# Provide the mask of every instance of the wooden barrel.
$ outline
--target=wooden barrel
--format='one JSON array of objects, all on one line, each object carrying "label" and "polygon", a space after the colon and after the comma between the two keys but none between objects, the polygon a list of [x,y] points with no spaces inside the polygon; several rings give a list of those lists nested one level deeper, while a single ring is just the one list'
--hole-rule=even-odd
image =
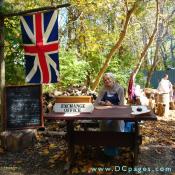
[{"label": "wooden barrel", "polygon": [[158,103],[163,103],[163,94],[158,94]]},{"label": "wooden barrel", "polygon": [[153,92],[151,88],[145,88],[144,91],[147,98],[151,98],[150,97]]},{"label": "wooden barrel", "polygon": [[170,110],[175,110],[175,102],[170,102]]},{"label": "wooden barrel", "polygon": [[156,92],[154,96],[155,100],[156,105],[159,101],[159,94],[157,93]]},{"label": "wooden barrel", "polygon": [[159,116],[164,116],[165,114],[165,109],[166,105],[161,103],[157,103],[155,106],[154,111],[155,114]]}]

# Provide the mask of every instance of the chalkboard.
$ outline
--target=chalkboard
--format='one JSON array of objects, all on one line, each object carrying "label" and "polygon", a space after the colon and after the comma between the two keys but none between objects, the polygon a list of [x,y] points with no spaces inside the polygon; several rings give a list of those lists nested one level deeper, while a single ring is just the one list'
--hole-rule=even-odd
[{"label": "chalkboard", "polygon": [[9,86],[5,87],[5,121],[6,129],[17,129],[32,128],[39,127],[43,126],[42,105],[42,90],[41,85],[28,85],[24,86]]}]

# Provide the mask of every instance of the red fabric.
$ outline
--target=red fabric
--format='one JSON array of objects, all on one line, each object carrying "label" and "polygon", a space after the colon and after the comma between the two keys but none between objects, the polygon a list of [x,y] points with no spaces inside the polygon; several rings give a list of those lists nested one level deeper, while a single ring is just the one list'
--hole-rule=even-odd
[{"label": "red fabric", "polygon": [[131,102],[133,100],[134,92],[134,79],[133,74],[132,74],[129,80],[128,89],[128,97]]}]

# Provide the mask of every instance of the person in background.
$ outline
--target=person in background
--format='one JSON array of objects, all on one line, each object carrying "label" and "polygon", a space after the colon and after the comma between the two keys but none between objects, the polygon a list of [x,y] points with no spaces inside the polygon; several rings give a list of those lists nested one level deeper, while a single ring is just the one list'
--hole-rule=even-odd
[{"label": "person in background", "polygon": [[159,83],[158,88],[157,87],[159,94],[163,95],[162,96],[162,101],[165,105],[165,117],[168,117],[169,113],[169,106],[170,98],[172,90],[172,85],[170,81],[168,79],[168,74],[165,74]]},{"label": "person in background", "polygon": [[136,97],[134,92],[135,90],[135,77],[134,73],[135,72],[131,73],[128,85],[128,100],[129,104],[135,104],[136,102]]},{"label": "person in background", "polygon": [[145,94],[146,93],[142,90],[144,89],[141,89],[140,85],[136,85],[135,89],[136,103],[138,99],[139,103],[140,101],[140,105],[148,106],[149,105],[149,101]]},{"label": "person in background", "polygon": [[[124,88],[117,83],[113,74],[111,73],[105,73],[103,77],[103,81],[104,85],[99,94],[95,102],[95,106],[98,105],[110,106],[115,105],[124,105]],[[112,131],[121,132],[125,132],[125,122],[122,120],[103,120],[101,121],[100,122],[100,127],[101,131]],[[108,156],[114,156],[118,154],[118,149],[113,147],[105,147],[104,149],[104,153]]]}]

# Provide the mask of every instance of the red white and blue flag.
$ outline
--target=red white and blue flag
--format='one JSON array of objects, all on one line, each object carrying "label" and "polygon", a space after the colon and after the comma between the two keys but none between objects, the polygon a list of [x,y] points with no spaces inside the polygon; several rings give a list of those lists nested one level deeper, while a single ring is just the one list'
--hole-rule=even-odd
[{"label": "red white and blue flag", "polygon": [[36,13],[31,15],[23,16],[20,17],[21,21],[21,25],[23,44],[25,55],[26,78],[26,82],[31,83],[53,83],[58,82],[59,72],[59,66],[58,51],[59,47],[58,38],[58,14],[56,10],[55,11],[51,11],[43,13]]}]

